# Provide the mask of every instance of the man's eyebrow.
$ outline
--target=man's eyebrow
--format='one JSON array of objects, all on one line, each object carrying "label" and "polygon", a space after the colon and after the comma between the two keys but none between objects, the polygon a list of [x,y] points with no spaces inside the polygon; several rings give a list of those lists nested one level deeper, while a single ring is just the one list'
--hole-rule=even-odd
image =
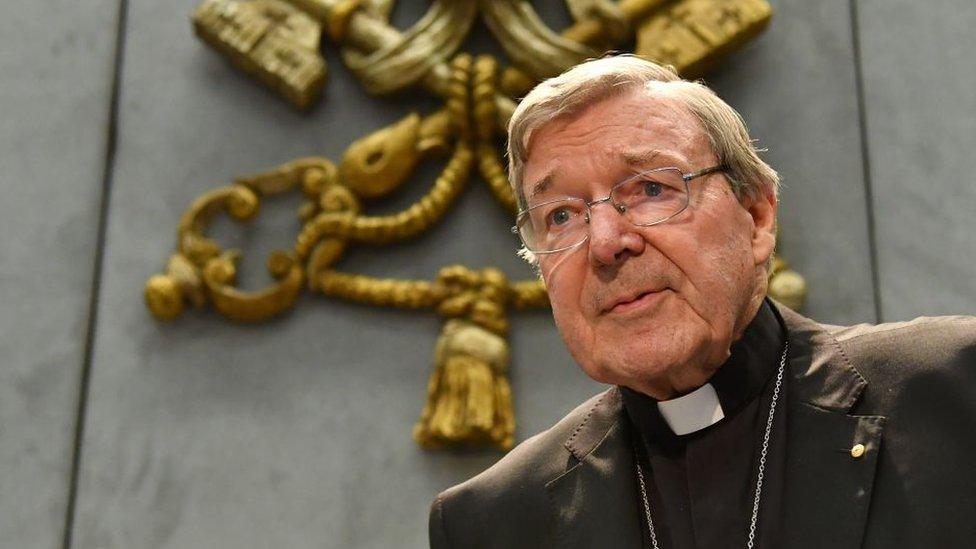
[{"label": "man's eyebrow", "polygon": [[545,176],[540,180],[533,185],[532,190],[529,196],[531,197],[535,197],[544,192],[550,187],[553,181],[553,177],[551,173]]},{"label": "man's eyebrow", "polygon": [[662,153],[662,151],[655,149],[644,149],[646,150],[627,151],[623,152],[623,159],[630,167],[641,167],[649,165],[654,159]]}]

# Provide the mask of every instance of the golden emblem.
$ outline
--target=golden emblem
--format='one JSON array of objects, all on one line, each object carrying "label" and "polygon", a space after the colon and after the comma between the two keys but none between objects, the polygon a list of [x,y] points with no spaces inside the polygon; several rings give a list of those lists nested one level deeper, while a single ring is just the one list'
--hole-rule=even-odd
[{"label": "golden emblem", "polygon": [[[332,269],[349,244],[389,245],[421,235],[439,221],[464,188],[473,170],[478,171],[501,206],[514,213],[516,208],[497,145],[518,98],[536,82],[635,38],[637,54],[672,64],[686,76],[694,77],[761,31],[772,15],[766,0],[566,0],[575,23],[558,35],[546,26],[525,0],[433,0],[426,15],[404,33],[388,23],[392,0],[206,0],[191,17],[197,35],[239,67],[301,109],[313,105],[321,93],[327,70],[319,48],[323,33],[341,50],[343,60],[370,94],[387,94],[418,86],[444,99],[444,107],[426,115],[414,113],[351,144],[337,165],[322,156],[294,160],[265,173],[243,177],[194,201],[179,221],[177,247],[163,273],[151,277],[144,288],[147,306],[158,319],[174,319],[188,306],[210,306],[231,320],[260,321],[290,308],[303,289],[370,305],[435,310],[446,319],[437,347],[425,405],[413,435],[425,448],[472,442],[507,449],[513,445],[515,424],[508,381],[507,310],[548,306],[547,294],[540,280],[509,281],[498,269],[471,270],[461,266],[445,266],[433,280],[380,279]],[[286,192],[301,192],[305,199],[297,215],[304,224],[290,250],[273,252],[267,263],[274,282],[261,291],[247,292],[234,286],[239,251],[225,250],[205,233],[213,217],[222,213],[244,222],[257,215],[262,198]],[[423,197],[400,213],[378,216],[366,215],[360,200],[385,196],[403,185],[422,159],[447,156],[446,166]],[[457,52],[479,12],[514,64],[503,69],[492,56],[473,57]],[[802,279],[778,259],[771,276],[771,293],[793,306],[805,292]]]}]

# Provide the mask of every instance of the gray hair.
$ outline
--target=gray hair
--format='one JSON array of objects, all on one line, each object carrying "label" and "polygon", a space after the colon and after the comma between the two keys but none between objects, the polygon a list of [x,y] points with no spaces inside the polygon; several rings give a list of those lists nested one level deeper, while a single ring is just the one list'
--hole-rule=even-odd
[{"label": "gray hair", "polygon": [[[659,65],[632,55],[620,55],[587,61],[539,84],[517,105],[508,126],[509,179],[522,209],[526,204],[523,187],[523,174],[532,134],[553,119],[571,116],[602,100],[640,87],[673,98],[699,120],[719,163],[725,167],[725,174],[738,198],[748,197],[755,199],[765,194],[777,195],[779,186],[779,175],[760,158],[740,115],[702,83],[682,80],[672,67]],[[533,263],[531,255],[523,252],[523,256]]]}]

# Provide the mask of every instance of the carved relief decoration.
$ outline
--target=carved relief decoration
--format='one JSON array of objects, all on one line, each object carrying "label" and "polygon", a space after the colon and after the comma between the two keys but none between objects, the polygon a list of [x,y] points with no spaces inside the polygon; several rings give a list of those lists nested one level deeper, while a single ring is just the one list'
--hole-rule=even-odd
[{"label": "carved relief decoration", "polygon": [[[565,0],[575,23],[560,33],[550,30],[525,0],[433,0],[426,15],[403,33],[388,22],[393,0],[206,0],[191,16],[196,35],[243,70],[301,109],[317,102],[328,71],[320,49],[324,33],[369,94],[388,94],[419,87],[443,99],[443,108],[427,114],[410,113],[400,121],[351,143],[338,165],[321,156],[293,160],[264,173],[239,178],[228,186],[207,192],[191,204],[178,223],[177,248],[162,273],[151,277],[144,288],[147,307],[158,319],[173,320],[189,307],[210,307],[234,321],[260,321],[289,309],[304,290],[375,306],[436,310],[446,321],[437,344],[426,404],[414,429],[414,439],[426,448],[458,444],[488,444],[505,450],[513,446],[515,424],[508,381],[507,311],[548,306],[546,291],[539,279],[511,281],[498,269],[472,270],[459,265],[445,267],[431,280],[382,279],[336,270],[333,266],[350,245],[386,246],[419,236],[441,219],[476,170],[501,206],[514,214],[516,207],[497,145],[516,103],[537,81],[557,74],[579,62],[636,39],[636,54],[674,65],[685,77],[696,77],[762,30],[772,14],[766,0]],[[298,191],[305,199],[297,214],[303,224],[291,249],[272,253],[266,264],[274,282],[260,291],[243,291],[234,284],[239,250],[226,250],[206,234],[209,223],[219,213],[243,222],[255,217],[264,197]],[[409,207],[392,215],[367,215],[361,201],[388,195],[406,182],[419,162],[429,157],[447,157],[446,164],[425,195]],[[472,57],[458,50],[476,17],[482,16],[513,64],[504,68],[491,56]],[[778,257],[772,270],[770,293],[791,306],[800,307],[805,291],[804,280]]]}]

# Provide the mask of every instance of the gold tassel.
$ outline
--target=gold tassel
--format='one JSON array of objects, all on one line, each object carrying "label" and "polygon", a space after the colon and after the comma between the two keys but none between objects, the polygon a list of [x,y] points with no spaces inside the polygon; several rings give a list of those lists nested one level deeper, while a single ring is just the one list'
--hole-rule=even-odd
[{"label": "gold tassel", "polygon": [[427,449],[462,443],[469,444],[491,443],[502,449],[510,449],[514,443],[514,416],[511,403],[511,390],[505,375],[509,358],[508,346],[503,338],[469,321],[458,319],[452,319],[446,322],[438,342],[435,357],[435,367],[428,384],[428,396],[420,420],[414,428],[414,439]]},{"label": "gold tassel", "polygon": [[514,445],[514,441],[515,419],[513,409],[510,385],[505,374],[503,373],[497,375],[495,379],[495,424],[492,431],[492,440],[502,449],[511,449]]}]

